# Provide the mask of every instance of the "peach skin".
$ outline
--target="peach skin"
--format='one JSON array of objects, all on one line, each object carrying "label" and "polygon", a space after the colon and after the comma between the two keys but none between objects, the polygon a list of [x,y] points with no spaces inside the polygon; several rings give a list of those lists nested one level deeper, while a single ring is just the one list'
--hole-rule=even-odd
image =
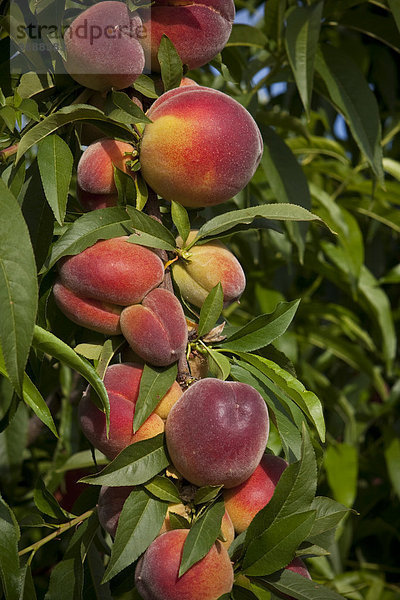
[{"label": "peach skin", "polygon": [[205,557],[196,563],[182,576],[178,577],[179,570],[183,549],[183,545],[190,530],[178,529],[163,534],[154,540],[137,564],[135,575],[135,584],[143,600],[218,600],[222,595],[231,591],[234,577],[233,569],[227,551],[218,540],[212,547]]},{"label": "peach skin", "polygon": [[212,206],[229,200],[245,187],[252,177],[261,159],[263,147],[260,131],[250,113],[234,99],[220,91],[200,86],[190,86],[173,89],[159,97],[147,113],[152,122],[145,127],[141,143],[140,158],[142,173],[145,180],[157,194],[167,200],[173,200],[189,208]]},{"label": "peach skin", "polygon": [[196,382],[187,390],[170,411],[166,423],[166,438],[169,455],[175,468],[189,481],[197,486],[214,485],[223,485],[228,488],[235,487],[250,477],[259,463],[266,447],[269,431],[269,418],[265,402],[259,393],[249,385],[236,382],[223,382],[217,379],[207,378]]},{"label": "peach skin", "polygon": [[273,493],[281,475],[288,465],[286,461],[280,457],[269,455],[264,455],[260,463],[250,477],[239,486],[224,491],[224,495],[225,505],[234,526],[236,533],[240,534],[247,528],[252,520],[259,511],[266,506],[272,497]]},{"label": "peach skin", "polygon": [[[246,286],[246,280],[244,272],[239,262],[223,243],[217,240],[194,246],[189,250],[189,256],[174,263],[172,269],[174,279],[178,286],[183,298],[195,306],[201,308],[208,294],[218,283],[222,284],[224,307],[239,299]],[[191,243],[196,236],[197,231],[193,230],[188,237],[187,244]],[[177,238],[178,247],[182,247],[182,238]]]}]

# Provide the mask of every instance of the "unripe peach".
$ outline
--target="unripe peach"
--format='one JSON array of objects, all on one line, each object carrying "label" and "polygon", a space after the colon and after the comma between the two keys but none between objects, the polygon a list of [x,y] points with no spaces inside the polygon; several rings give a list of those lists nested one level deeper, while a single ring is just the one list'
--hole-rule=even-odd
[{"label": "unripe peach", "polygon": [[145,63],[143,50],[138,40],[142,25],[140,18],[136,15],[132,20],[127,7],[124,3],[115,1],[106,1],[94,5],[81,13],[72,23],[64,35],[66,54],[65,68],[77,82],[91,89],[103,91],[113,88],[120,89],[130,86],[142,72]]},{"label": "unripe peach", "polygon": [[200,86],[190,86],[173,89],[159,97],[147,113],[152,122],[146,125],[141,143],[140,158],[143,177],[156,193],[167,200],[173,200],[187,207],[202,207],[215,205],[229,200],[245,187],[252,177],[261,159],[263,146],[260,132],[250,113],[234,99],[220,91]]},{"label": "unripe peach", "polygon": [[182,577],[178,577],[183,548],[189,530],[179,529],[165,533],[154,540],[137,565],[135,576],[136,587],[144,600],[217,600],[222,595],[231,591],[234,577],[232,566],[227,551],[219,541],[215,543],[205,557],[193,565]]},{"label": "unripe peach", "polygon": [[164,266],[160,258],[148,248],[127,242],[127,235],[117,238],[99,241],[79,254],[62,259],[59,268],[61,282],[72,291],[83,297],[121,306],[125,306],[140,302],[148,293],[162,282],[164,275]]},{"label": "unripe peach", "polygon": [[107,439],[105,414],[92,401],[89,394],[85,394],[79,405],[79,417],[82,430],[84,434],[93,446],[105,454],[108,458],[112,459],[130,444],[155,436],[164,430],[164,423],[158,415],[152,413],[135,434],[133,432],[133,421],[136,403],[138,397],[141,377],[143,372],[143,366],[127,363],[112,365],[107,369],[104,379],[104,384],[107,391],[110,403],[110,424],[109,435]]},{"label": "unripe peach", "polygon": [[244,531],[258,512],[268,504],[273,494],[281,475],[288,465],[286,461],[280,457],[269,455],[264,455],[260,463],[250,477],[240,485],[228,490],[224,490],[224,497],[226,508],[232,520],[236,533],[240,533]]},{"label": "unripe peach", "polygon": [[132,154],[136,152],[131,144],[112,139],[104,138],[93,143],[84,151],[79,161],[77,171],[77,180],[79,188],[83,191],[92,194],[108,195],[117,193],[117,189],[114,181],[114,166],[134,177],[135,175],[129,169],[127,164],[132,158]]},{"label": "unripe peach", "polygon": [[70,320],[79,325],[105,335],[117,335],[121,333],[120,322],[120,316],[122,308],[113,304],[91,299],[86,297],[82,297],[75,293],[65,286],[58,280],[53,287],[53,292],[56,303],[60,309]]},{"label": "unripe peach", "polygon": [[162,35],[166,34],[175,46],[183,63],[188,65],[190,69],[198,68],[213,59],[224,47],[230,35],[235,14],[234,0],[205,0],[190,2],[182,2],[182,0],[156,0],[148,11],[141,11],[144,29],[148,34],[141,39],[146,57],[146,66],[154,71],[160,71],[157,55]]},{"label": "unripe peach", "polygon": [[173,294],[165,289],[157,288],[148,294],[140,304],[127,307],[122,311],[120,323],[122,332],[132,349],[144,360],[155,366],[167,366],[178,360],[185,351],[188,339],[188,332],[185,318],[181,304]]},{"label": "unripe peach", "polygon": [[[226,246],[217,240],[200,245],[196,245],[191,248],[187,259],[181,259],[174,263],[172,268],[174,278],[184,299],[196,306],[201,308],[208,294],[218,283],[222,284],[224,305],[227,306],[239,298],[245,289],[246,281],[244,272],[239,262]],[[197,236],[197,231],[192,231],[186,243],[189,244]],[[177,243],[182,248],[182,239],[178,237]]]},{"label": "unripe peach", "polygon": [[249,385],[235,382],[223,382],[216,379],[207,378],[197,382],[189,388],[171,410],[166,423],[166,438],[168,449],[173,465],[187,480],[198,486],[211,485],[223,485],[228,488],[235,487],[250,477],[261,460],[268,439],[269,427],[268,411],[261,395]]}]

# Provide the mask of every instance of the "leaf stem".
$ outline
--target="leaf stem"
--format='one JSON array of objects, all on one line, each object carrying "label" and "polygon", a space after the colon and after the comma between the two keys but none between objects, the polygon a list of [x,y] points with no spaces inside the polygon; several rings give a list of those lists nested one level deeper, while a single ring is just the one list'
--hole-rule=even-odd
[{"label": "leaf stem", "polygon": [[5,162],[9,157],[14,155],[17,153],[18,149],[18,143],[0,151],[0,160],[1,162]]},{"label": "leaf stem", "polygon": [[33,544],[25,548],[19,552],[19,556],[22,556],[30,552],[34,553],[44,545],[55,538],[69,530],[78,525],[89,518],[93,514],[94,510],[90,510],[85,513],[77,517],[71,521],[62,525],[52,533]]}]

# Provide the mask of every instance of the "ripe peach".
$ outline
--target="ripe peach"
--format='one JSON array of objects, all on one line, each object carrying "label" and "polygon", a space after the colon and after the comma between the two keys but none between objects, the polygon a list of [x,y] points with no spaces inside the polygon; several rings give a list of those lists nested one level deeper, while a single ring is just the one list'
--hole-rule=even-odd
[{"label": "ripe peach", "polygon": [[156,193],[167,200],[173,200],[187,207],[202,207],[216,205],[228,200],[244,188],[252,177],[261,159],[263,146],[260,132],[250,113],[234,99],[220,91],[200,86],[190,86],[172,89],[157,99],[148,112],[151,123],[146,125],[141,142],[140,159],[143,177]]},{"label": "ripe peach", "polygon": [[224,499],[227,510],[232,520],[236,533],[240,533],[244,531],[258,512],[268,504],[273,494],[280,477],[288,464],[285,460],[279,457],[270,455],[264,455],[251,477],[237,487],[228,490],[224,490]]},{"label": "ripe peach", "polygon": [[183,394],[182,389],[176,380],[171,387],[165,395],[160,401],[154,412],[164,420],[166,420],[171,409]]},{"label": "ripe peach", "polygon": [[[216,284],[221,283],[223,290],[224,306],[227,306],[239,298],[245,289],[246,281],[244,272],[239,262],[223,243],[217,240],[200,245],[196,245],[189,250],[189,257],[175,262],[172,269],[174,278],[184,299],[197,307],[201,308],[208,294]],[[187,241],[187,245],[196,237],[197,231],[193,230],[190,234]],[[178,237],[177,243],[182,248],[182,239]]]},{"label": "ripe peach", "polygon": [[222,595],[231,591],[234,577],[232,566],[227,551],[219,541],[215,543],[205,557],[193,565],[182,577],[178,577],[183,548],[189,530],[179,529],[169,531],[156,538],[146,551],[136,567],[135,578],[136,587],[144,600],[216,600]]},{"label": "ripe peach", "polygon": [[136,152],[131,144],[112,139],[104,138],[90,145],[83,153],[79,161],[77,169],[77,181],[80,189],[91,194],[116,194],[117,190],[114,180],[114,174],[113,165],[134,177],[134,173],[130,172],[127,164],[132,158],[132,154]]},{"label": "ripe peach", "polygon": [[[311,580],[311,577],[305,564],[300,558],[296,557],[291,562],[286,568],[287,569],[304,577]],[[295,600],[295,598],[291,596],[285,595],[287,594],[282,594],[282,598],[285,600]]]},{"label": "ripe peach", "polygon": [[124,504],[130,494],[135,488],[131,486],[115,487],[102,486],[100,492],[98,502],[98,514],[100,525],[114,538],[116,534],[119,518]]},{"label": "ripe peach", "polygon": [[80,14],[72,23],[65,33],[64,38],[66,53],[65,68],[78,83],[94,90],[103,91],[113,88],[120,89],[130,86],[142,72],[145,64],[143,48],[137,38],[141,35],[142,24],[138,15],[131,19],[127,6],[123,3],[115,1],[108,1],[95,4]]},{"label": "ripe peach", "polygon": [[80,296],[69,289],[58,280],[53,287],[54,297],[57,305],[64,314],[73,322],[81,326],[106,335],[117,335],[121,333],[120,322],[121,307],[108,303]]},{"label": "ripe peach", "polygon": [[136,403],[138,396],[143,367],[138,365],[126,363],[113,365],[107,369],[104,379],[104,384],[107,391],[110,403],[110,426],[109,435],[107,439],[105,414],[90,400],[90,394],[84,395],[79,406],[79,415],[80,423],[83,433],[94,447],[98,449],[111,459],[115,458],[124,448],[133,443],[155,436],[164,430],[164,423],[158,415],[152,413],[135,434],[133,434],[133,421]]},{"label": "ripe peach", "polygon": [[61,259],[59,271],[62,284],[80,296],[103,302],[124,306],[140,302],[148,293],[162,282],[164,275],[164,266],[160,258],[153,252],[147,248],[127,242],[127,235],[117,238],[99,241],[79,254]]},{"label": "ripe peach", "polygon": [[187,480],[198,486],[211,485],[223,485],[228,488],[235,487],[250,477],[261,460],[268,439],[269,427],[268,411],[261,395],[249,385],[235,382],[223,382],[216,379],[206,378],[195,383],[186,391],[171,410],[166,422],[166,438],[168,449],[173,465]]},{"label": "ripe peach", "polygon": [[178,360],[185,351],[188,339],[188,332],[185,318],[181,304],[172,293],[164,289],[158,288],[147,294],[141,304],[126,307],[122,312],[120,322],[122,332],[132,349],[144,360],[155,366],[167,366]]},{"label": "ripe peach", "polygon": [[148,34],[141,39],[146,58],[146,66],[154,71],[160,71],[157,55],[162,35],[166,34],[174,44],[180,56],[183,63],[188,65],[190,69],[198,68],[213,59],[224,47],[230,35],[235,14],[234,0],[205,0],[190,2],[182,2],[182,0],[156,0],[148,11],[141,11],[144,29]]}]

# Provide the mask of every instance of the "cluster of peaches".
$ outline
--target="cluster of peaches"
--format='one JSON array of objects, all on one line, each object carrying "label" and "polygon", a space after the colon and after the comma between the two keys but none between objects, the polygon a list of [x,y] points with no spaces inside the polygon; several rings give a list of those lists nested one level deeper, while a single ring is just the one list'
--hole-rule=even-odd
[{"label": "cluster of peaches", "polygon": [[[188,337],[187,321],[180,301],[164,284],[166,266],[158,251],[130,242],[128,236],[99,241],[79,254],[61,259],[54,294],[58,306],[74,323],[109,336],[122,334],[138,359],[109,366],[103,379],[110,403],[110,429],[107,437],[105,415],[92,400],[90,391],[83,397],[79,409],[81,428],[90,443],[112,461],[125,447],[164,432],[174,476],[195,486],[222,486],[226,510],[221,526],[221,540],[217,540],[208,553],[182,576],[178,577],[183,546],[189,530],[171,528],[169,512],[187,516],[191,503],[171,505],[160,534],[149,547],[136,567],[136,587],[144,600],[215,600],[232,589],[235,574],[227,551],[236,534],[243,532],[259,510],[268,503],[287,463],[279,457],[264,454],[269,434],[269,416],[263,397],[249,385],[205,377],[183,391],[176,380],[143,425],[134,434],[133,419],[145,362],[163,368],[179,360],[186,352]],[[100,139],[90,144],[80,158],[77,171],[78,197],[85,211],[117,205],[118,197],[114,176],[115,167],[135,179],[133,164],[139,160],[143,179],[161,198],[195,209],[226,202],[246,186],[259,164],[263,147],[260,132],[251,115],[232,97],[186,80],[182,85],[161,95],[146,113],[151,122],[145,125],[139,145],[112,139]],[[124,3],[115,1],[99,2],[76,17],[65,36],[67,70],[82,85],[101,92],[130,87],[146,66],[153,71],[159,70],[157,51],[164,33],[173,42],[184,64],[193,69],[202,66],[222,50],[230,35],[234,14],[233,0],[156,0],[150,8],[130,12]],[[183,299],[199,309],[217,282],[222,284],[225,307],[240,297],[245,287],[245,276],[239,262],[223,244],[215,241],[192,247],[173,265],[173,277]],[[100,523],[114,538],[122,507],[132,488],[101,488],[98,508]],[[288,567],[308,577],[305,566],[296,558]],[[186,243],[193,242],[196,231],[192,231]],[[132,87],[125,92],[133,99]]]}]

